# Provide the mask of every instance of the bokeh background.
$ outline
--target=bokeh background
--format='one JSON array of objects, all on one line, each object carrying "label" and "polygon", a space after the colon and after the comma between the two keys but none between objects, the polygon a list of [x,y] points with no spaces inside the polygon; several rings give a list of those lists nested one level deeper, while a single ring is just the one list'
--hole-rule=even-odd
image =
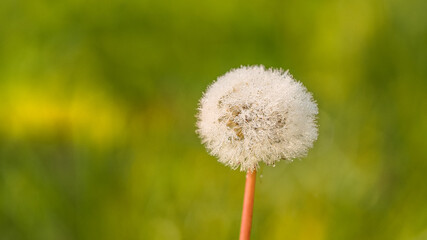
[{"label": "bokeh background", "polygon": [[274,167],[262,167],[257,181],[252,239],[416,239],[427,239],[427,0],[370,0],[284,1],[198,0],[164,1],[2,0],[0,4],[0,239],[62,240],[87,239],[238,239],[245,174],[225,167],[208,155],[195,133],[195,117],[198,101],[208,84],[231,68],[255,64],[287,69],[312,92],[319,105],[319,138],[307,158],[288,164],[284,162]]}]

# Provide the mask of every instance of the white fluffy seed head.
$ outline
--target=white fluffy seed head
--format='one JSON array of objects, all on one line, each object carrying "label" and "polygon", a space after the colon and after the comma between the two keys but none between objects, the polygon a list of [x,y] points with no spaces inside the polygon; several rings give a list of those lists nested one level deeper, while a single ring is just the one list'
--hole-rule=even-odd
[{"label": "white fluffy seed head", "polygon": [[316,116],[318,112],[318,108],[312,96],[300,82],[295,81],[288,71],[269,69],[265,69],[263,65],[243,67],[232,70],[220,77],[209,87],[200,100],[197,127],[197,132],[211,155],[218,157],[219,161],[235,169],[239,167],[241,171],[253,171],[259,167],[259,163],[263,162],[268,165],[272,165],[281,160],[291,160],[305,156],[317,138],[317,131]]}]

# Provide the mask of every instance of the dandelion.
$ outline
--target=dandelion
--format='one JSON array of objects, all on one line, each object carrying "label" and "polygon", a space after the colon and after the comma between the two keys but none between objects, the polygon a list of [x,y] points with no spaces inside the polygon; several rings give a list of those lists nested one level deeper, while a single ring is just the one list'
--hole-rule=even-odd
[{"label": "dandelion", "polygon": [[287,71],[272,69],[266,69],[262,66],[248,66],[232,70],[220,77],[209,87],[200,100],[197,127],[197,131],[210,154],[217,157],[218,161],[232,168],[247,172],[242,220],[241,239],[249,239],[256,171],[262,162],[268,165],[273,165],[282,160],[291,161],[305,156],[317,138],[317,130],[316,117],[318,109],[313,97],[301,83],[293,79],[292,75]]}]

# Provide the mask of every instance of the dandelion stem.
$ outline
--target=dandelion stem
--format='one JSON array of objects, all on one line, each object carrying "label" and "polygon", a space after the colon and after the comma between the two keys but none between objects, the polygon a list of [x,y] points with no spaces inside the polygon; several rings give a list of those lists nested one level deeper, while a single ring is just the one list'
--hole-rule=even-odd
[{"label": "dandelion stem", "polygon": [[245,190],[244,195],[243,207],[241,224],[240,235],[240,240],[248,240],[250,239],[250,235],[252,222],[253,211],[254,199],[255,183],[256,179],[256,172],[255,170],[251,172],[250,169],[247,173],[246,178]]}]

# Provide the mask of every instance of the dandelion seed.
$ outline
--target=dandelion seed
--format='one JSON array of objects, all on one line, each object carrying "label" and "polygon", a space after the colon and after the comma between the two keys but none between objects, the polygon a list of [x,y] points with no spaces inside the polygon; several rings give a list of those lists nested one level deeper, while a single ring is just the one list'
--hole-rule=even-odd
[{"label": "dandelion seed", "polygon": [[197,126],[197,132],[211,155],[218,157],[218,161],[235,169],[240,167],[241,171],[253,171],[258,169],[261,162],[274,167],[276,162],[283,160],[291,161],[296,158],[300,158],[306,155],[308,150],[317,138],[317,131],[316,116],[318,112],[318,108],[312,96],[300,82],[294,80],[287,70],[266,69],[262,66],[250,66],[232,70],[217,79],[207,90],[200,101]]}]

